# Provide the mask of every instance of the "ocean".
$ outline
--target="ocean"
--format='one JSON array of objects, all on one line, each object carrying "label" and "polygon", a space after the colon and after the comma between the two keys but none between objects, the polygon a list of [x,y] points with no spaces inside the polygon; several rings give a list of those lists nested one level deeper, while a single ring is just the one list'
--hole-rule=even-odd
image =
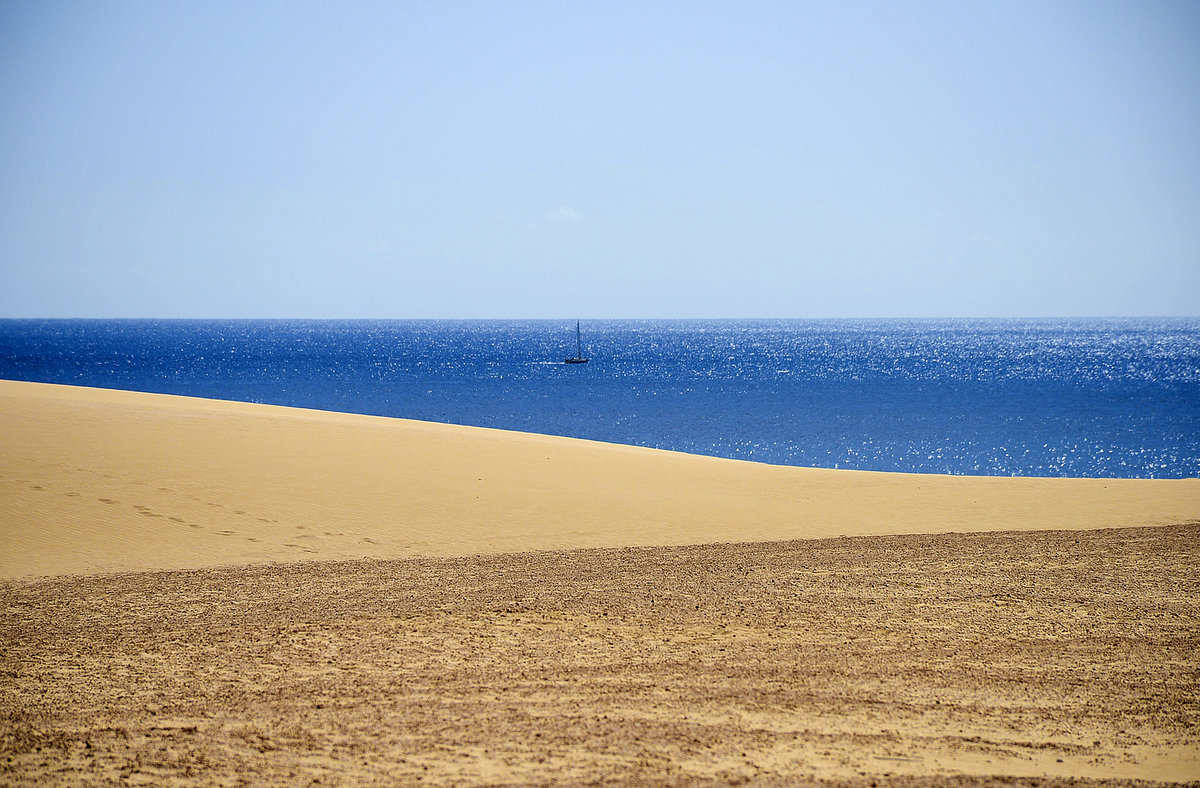
[{"label": "ocean", "polygon": [[234,320],[0,320],[0,378],[146,391],[426,420],[550,434],[786,465],[944,474],[1161,478],[1200,477],[1200,319],[953,320],[584,320],[584,364],[563,364],[575,351],[575,320],[387,321]]}]

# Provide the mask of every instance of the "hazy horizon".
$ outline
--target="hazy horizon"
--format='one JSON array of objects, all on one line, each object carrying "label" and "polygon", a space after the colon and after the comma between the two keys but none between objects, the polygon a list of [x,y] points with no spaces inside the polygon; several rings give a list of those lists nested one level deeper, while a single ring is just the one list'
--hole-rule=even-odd
[{"label": "hazy horizon", "polygon": [[799,321],[811,320],[817,323],[844,321],[876,321],[1037,320],[1200,320],[1200,314],[894,314],[824,315],[732,315],[726,317],[698,314],[663,317],[659,315],[630,315],[623,317],[602,314],[586,315],[544,315],[540,316],[489,314],[467,316],[450,314],[437,317],[399,317],[384,315],[351,315],[324,317],[309,317],[305,315],[279,315],[275,317],[255,317],[251,315],[230,315],[222,316],[188,314],[171,315],[153,314],[106,315],[0,315],[0,320],[175,320],[186,321],[227,320],[374,321],[431,321],[444,320],[450,323],[477,321],[529,321],[533,323],[573,323],[580,319],[585,326],[589,321],[704,321],[708,320],[733,322],[762,320]]}]

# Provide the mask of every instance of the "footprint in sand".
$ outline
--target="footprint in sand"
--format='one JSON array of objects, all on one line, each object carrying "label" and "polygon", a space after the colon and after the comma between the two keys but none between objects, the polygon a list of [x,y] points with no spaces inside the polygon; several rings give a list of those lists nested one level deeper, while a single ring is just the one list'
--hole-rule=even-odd
[{"label": "footprint in sand", "polygon": [[222,535],[234,535],[235,532],[234,532],[230,530],[222,530],[218,532],[218,533]]},{"label": "footprint in sand", "polygon": [[119,501],[113,499],[105,498],[98,498],[99,501],[110,505],[119,503]]}]

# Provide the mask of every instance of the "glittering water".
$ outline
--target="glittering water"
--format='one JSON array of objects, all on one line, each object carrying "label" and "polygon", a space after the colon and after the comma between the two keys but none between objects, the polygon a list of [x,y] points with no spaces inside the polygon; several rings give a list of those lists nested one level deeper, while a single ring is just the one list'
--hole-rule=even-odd
[{"label": "glittering water", "polygon": [[1131,320],[853,321],[585,321],[586,366],[560,363],[575,351],[574,321],[0,321],[0,377],[251,401],[522,430],[792,465],[960,474],[1134,477],[1200,476],[1200,319]]}]

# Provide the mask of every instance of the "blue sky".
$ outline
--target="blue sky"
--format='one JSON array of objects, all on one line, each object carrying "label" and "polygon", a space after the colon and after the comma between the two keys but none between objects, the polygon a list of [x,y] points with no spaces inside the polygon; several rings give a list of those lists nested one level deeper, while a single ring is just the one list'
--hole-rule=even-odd
[{"label": "blue sky", "polygon": [[580,2],[80,2],[0,0],[0,317],[799,317],[1200,315],[1200,4],[1193,2]]}]

